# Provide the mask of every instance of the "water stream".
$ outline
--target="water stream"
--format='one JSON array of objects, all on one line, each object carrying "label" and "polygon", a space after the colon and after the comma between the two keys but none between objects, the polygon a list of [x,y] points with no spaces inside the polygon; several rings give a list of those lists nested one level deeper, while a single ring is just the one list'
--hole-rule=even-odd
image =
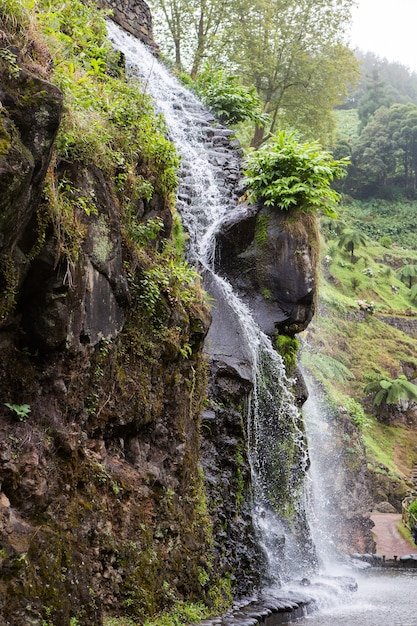
[{"label": "water stream", "polygon": [[303,480],[307,464],[307,454],[298,409],[295,404],[281,358],[274,349],[270,340],[257,326],[249,310],[225,279],[215,274],[213,267],[215,234],[223,218],[231,212],[244,210],[237,203],[237,192],[240,175],[240,151],[230,146],[231,131],[219,125],[213,128],[214,119],[191,92],[179,83],[171,73],[139,42],[111,21],[108,25],[109,37],[117,48],[123,51],[128,67],[139,76],[154,101],[156,110],[163,114],[170,137],[181,157],[180,182],[177,207],[189,238],[188,259],[199,267],[205,277],[205,285],[211,293],[215,282],[215,292],[231,310],[245,345],[245,354],[251,365],[253,390],[247,422],[248,447],[253,477],[256,525],[269,562],[268,581],[280,584],[291,577],[302,576],[312,559],[312,547],[307,535],[303,502]]},{"label": "water stream", "polygon": [[[215,274],[213,267],[215,234],[221,222],[230,211],[245,210],[237,206],[240,153],[230,148],[230,131],[221,127],[213,128],[213,119],[196,97],[176,80],[141,43],[112,22],[108,22],[108,33],[116,48],[124,53],[127,65],[138,74],[147,91],[154,100],[156,110],[164,115],[169,134],[181,157],[180,183],[177,208],[189,237],[188,259],[201,270],[209,291],[220,295],[230,309],[245,345],[245,355],[250,364],[253,391],[248,412],[247,427],[248,446],[254,486],[254,516],[260,543],[264,547],[269,566],[265,582],[272,587],[282,587],[295,579],[310,576],[316,564],[316,554],[306,520],[304,489],[304,478],[308,463],[308,457],[303,429],[281,358],[274,349],[270,340],[257,326],[249,310],[225,279]],[[319,524],[313,525],[312,532],[320,552],[324,555],[323,546],[329,544],[328,537],[323,534]],[[333,613],[327,621],[304,621],[299,624],[353,624],[353,621],[339,621]],[[338,606],[343,608],[341,615],[355,615],[356,608],[343,597]],[[380,626],[397,623],[406,626],[407,622],[359,622],[355,621],[355,626],[362,624]],[[368,602],[367,591],[363,591],[362,604]]]}]

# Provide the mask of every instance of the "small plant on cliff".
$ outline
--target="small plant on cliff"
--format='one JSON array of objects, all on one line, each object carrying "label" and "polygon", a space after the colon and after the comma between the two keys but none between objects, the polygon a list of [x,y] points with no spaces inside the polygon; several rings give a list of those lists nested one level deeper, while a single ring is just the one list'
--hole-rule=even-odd
[{"label": "small plant on cliff", "polygon": [[161,116],[154,113],[150,97],[143,93],[143,87],[138,81],[125,79],[118,54],[114,52],[106,34],[106,26],[103,12],[99,12],[92,4],[76,0],[63,0],[58,8],[52,0],[39,0],[37,7],[37,19],[54,57],[54,69],[51,79],[63,92],[65,105],[63,118],[56,141],[58,156],[69,162],[76,161],[88,165],[93,163],[106,173],[114,176],[121,201],[126,204],[142,198],[149,200],[155,191],[169,203],[173,204],[177,181],[177,171],[179,160],[173,145],[166,137],[166,128]]},{"label": "small plant on cliff", "polygon": [[0,0],[0,21],[5,29],[6,30],[11,33],[19,33],[27,27],[30,21],[30,12],[25,3],[20,0]]},{"label": "small plant on cliff", "polygon": [[9,403],[5,403],[5,406],[12,410],[16,415],[18,417],[19,421],[26,421],[31,410],[30,406],[27,404],[18,405]]},{"label": "small plant on cliff", "polygon": [[339,194],[329,186],[334,179],[343,177],[349,161],[347,159],[335,160],[329,152],[323,151],[318,142],[306,143],[299,143],[295,134],[281,131],[257,151],[250,153],[246,160],[246,167],[244,171],[246,178],[247,195],[248,201],[252,203],[259,199],[266,205],[276,206],[282,210],[288,210],[292,208],[314,213],[321,211],[331,217],[336,217],[335,208],[339,199]]}]

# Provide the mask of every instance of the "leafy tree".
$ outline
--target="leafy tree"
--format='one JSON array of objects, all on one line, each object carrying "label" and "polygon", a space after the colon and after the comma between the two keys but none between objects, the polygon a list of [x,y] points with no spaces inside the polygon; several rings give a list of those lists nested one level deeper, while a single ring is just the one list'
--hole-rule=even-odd
[{"label": "leafy tree", "polygon": [[223,62],[242,78],[244,84],[255,88],[263,103],[263,112],[271,115],[268,127],[258,124],[252,143],[257,147],[280,126],[297,128],[310,138],[319,138],[326,143],[333,132],[333,108],[342,101],[347,93],[347,87],[358,78],[357,63],[353,53],[343,43],[344,30],[350,19],[350,10],[355,0],[231,0],[150,0],[155,17],[155,31],[158,35],[158,24],[162,24],[161,44],[165,52],[174,56],[177,68],[187,71],[196,79],[205,59]]},{"label": "leafy tree", "polygon": [[155,18],[160,18],[155,20],[155,33],[160,35],[160,42],[165,52],[169,55],[173,52],[177,69],[182,70],[187,69],[192,77],[195,78],[204,59],[213,53],[217,38],[220,46],[216,49],[221,49],[221,33],[229,24],[233,0],[149,0]]},{"label": "leafy tree", "polygon": [[366,76],[365,81],[365,89],[358,103],[358,116],[362,126],[365,127],[374,113],[381,107],[389,108],[395,101],[395,97],[389,87],[388,83],[381,76],[377,67],[374,67],[369,75]]},{"label": "leafy tree", "polygon": [[335,178],[343,176],[348,162],[343,159],[339,161],[335,160],[329,152],[323,151],[318,142],[306,143],[299,143],[295,134],[281,131],[269,142],[261,147],[258,151],[254,151],[247,157],[244,171],[249,202],[253,202],[260,198],[266,205],[276,206],[283,210],[295,208],[310,212],[322,211],[327,215],[335,217],[335,208],[340,196],[330,185]]},{"label": "leafy tree", "polygon": [[397,273],[402,281],[408,281],[408,285],[411,290],[414,279],[417,278],[417,264],[407,264],[399,269]]},{"label": "leafy tree", "polygon": [[380,107],[363,130],[358,140],[354,145],[352,152],[352,163],[346,183],[347,191],[363,196],[377,194],[383,190],[387,184],[395,175],[397,164],[397,156],[393,139],[389,127],[390,114],[388,108]]},{"label": "leafy tree", "polygon": [[417,105],[409,103],[405,105],[396,104],[391,107],[389,111],[389,129],[392,139],[396,146],[399,160],[402,164],[405,180],[405,186],[410,187],[414,193],[417,187]]},{"label": "leafy tree", "polygon": [[343,45],[343,35],[345,27],[349,20],[353,0],[342,0],[335,2],[327,0],[235,0],[236,25],[231,35],[232,57],[248,84],[254,84],[264,104],[264,110],[272,116],[269,127],[256,129],[252,142],[253,147],[257,147],[280,126],[292,127],[300,130],[308,137],[318,137],[326,143],[333,131],[333,107],[342,102],[347,92],[347,86],[357,79],[357,63],[352,52]]},{"label": "leafy tree", "polygon": [[345,228],[342,232],[339,239],[338,246],[340,248],[346,247],[347,251],[351,253],[351,259],[353,259],[354,251],[355,247],[367,244],[368,238],[361,231],[350,228]]},{"label": "leafy tree", "polygon": [[377,380],[368,383],[364,389],[365,393],[369,393],[374,394],[373,403],[376,407],[384,406],[388,409],[389,406],[393,406],[399,408],[402,402],[417,401],[417,386],[407,380],[407,379],[404,375],[400,375],[397,379],[391,379],[385,376]]}]

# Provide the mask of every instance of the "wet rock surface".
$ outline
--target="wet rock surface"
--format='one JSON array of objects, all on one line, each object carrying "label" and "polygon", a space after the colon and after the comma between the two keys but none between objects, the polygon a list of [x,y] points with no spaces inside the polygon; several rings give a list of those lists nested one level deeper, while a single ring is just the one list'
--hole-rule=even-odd
[{"label": "wet rock surface", "polygon": [[[63,108],[63,98],[59,89],[50,83],[29,73],[21,68],[16,76],[11,76],[6,72],[2,73],[0,89],[0,136],[1,140],[0,187],[0,251],[14,253],[21,261],[21,273],[25,267],[23,248],[25,244],[30,244],[28,235],[25,231],[34,215],[35,210],[41,198],[42,185],[49,163],[54,139],[58,130]],[[21,250],[16,250],[17,242],[21,242]]]},{"label": "wet rock surface", "polygon": [[258,204],[251,207],[240,207],[224,220],[217,234],[216,269],[231,281],[242,298],[252,311],[255,319],[263,331],[272,337],[277,330],[289,335],[300,332],[306,328],[314,315],[315,275],[315,263],[313,249],[315,245],[315,231],[313,225],[300,216],[291,227],[290,216],[272,207],[266,207]]},{"label": "wet rock surface", "polygon": [[281,595],[267,595],[256,598],[243,598],[227,613],[217,618],[204,620],[200,622],[201,626],[279,626],[282,624],[286,624],[306,615],[314,610],[315,604],[314,600],[307,595],[303,596],[296,593],[284,593]]}]

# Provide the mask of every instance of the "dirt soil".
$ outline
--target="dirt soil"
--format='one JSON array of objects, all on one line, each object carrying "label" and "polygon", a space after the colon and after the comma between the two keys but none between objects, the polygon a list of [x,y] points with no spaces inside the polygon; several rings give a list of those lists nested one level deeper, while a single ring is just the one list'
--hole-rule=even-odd
[{"label": "dirt soil", "polygon": [[401,520],[401,514],[392,513],[374,513],[371,518],[375,525],[372,530],[376,544],[376,554],[383,555],[388,559],[392,559],[395,555],[399,557],[408,554],[417,554],[417,546],[409,542],[401,536],[398,530],[398,525]]}]

